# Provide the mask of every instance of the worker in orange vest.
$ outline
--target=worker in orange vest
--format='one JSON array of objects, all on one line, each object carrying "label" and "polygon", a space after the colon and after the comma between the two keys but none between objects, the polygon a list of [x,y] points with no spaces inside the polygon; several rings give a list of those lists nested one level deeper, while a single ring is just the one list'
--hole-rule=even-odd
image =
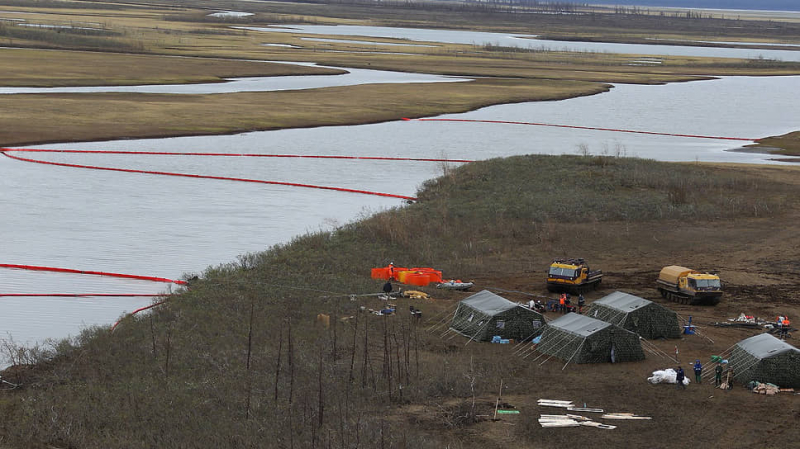
[{"label": "worker in orange vest", "polygon": [[788,318],[789,317],[784,317],[783,322],[782,320],[781,335],[781,339],[786,339],[790,326],[790,322]]},{"label": "worker in orange vest", "polygon": [[389,279],[387,280],[391,281],[396,280],[394,274],[394,267],[393,262],[390,262],[389,267]]},{"label": "worker in orange vest", "polygon": [[559,308],[561,313],[566,313],[566,293],[562,293],[560,296],[559,303]]}]

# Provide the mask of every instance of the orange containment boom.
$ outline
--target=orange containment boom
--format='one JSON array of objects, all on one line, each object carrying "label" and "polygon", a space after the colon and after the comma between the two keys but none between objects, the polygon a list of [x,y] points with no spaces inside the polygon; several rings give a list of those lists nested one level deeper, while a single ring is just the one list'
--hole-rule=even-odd
[{"label": "orange containment boom", "polygon": [[182,285],[186,285],[188,281],[182,280],[178,280],[152,276],[147,276],[128,274],[98,271],[82,270],[65,268],[27,265],[17,264],[0,263],[0,268],[21,269],[21,270],[38,271],[59,272],[64,273],[81,274],[102,276],[135,279],[155,282],[172,283]]},{"label": "orange containment boom", "polygon": [[372,268],[371,273],[371,278],[386,280],[393,279],[401,283],[417,286],[426,286],[432,283],[442,283],[442,272],[429,267],[423,267],[407,268],[390,265],[386,267]]},{"label": "orange containment boom", "polygon": [[386,280],[393,279],[397,280],[400,272],[407,271],[409,268],[402,267],[398,267],[393,265],[389,265],[389,266],[377,268],[373,268],[371,271],[371,277],[374,279],[381,279]]}]

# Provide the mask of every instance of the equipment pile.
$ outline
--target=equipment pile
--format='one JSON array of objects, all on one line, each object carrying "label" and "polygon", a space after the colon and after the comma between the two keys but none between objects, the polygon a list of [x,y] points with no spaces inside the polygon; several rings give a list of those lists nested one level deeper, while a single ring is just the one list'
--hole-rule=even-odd
[{"label": "equipment pile", "polygon": [[774,395],[780,392],[791,392],[789,393],[796,391],[792,388],[781,388],[775,384],[769,383],[764,383],[756,381],[751,381],[747,386],[753,393],[767,395]]},{"label": "equipment pile", "polygon": [[[590,418],[581,415],[569,414],[560,415],[556,414],[541,414],[538,421],[543,428],[568,427],[593,427],[608,430],[616,429],[616,426],[601,423],[594,421]],[[578,411],[599,413],[603,413],[604,409],[585,407],[577,407],[570,401],[539,399],[537,405],[542,406],[564,408],[568,411]],[[641,416],[630,413],[607,413],[600,416],[604,419],[635,420],[648,420],[652,417]]]}]

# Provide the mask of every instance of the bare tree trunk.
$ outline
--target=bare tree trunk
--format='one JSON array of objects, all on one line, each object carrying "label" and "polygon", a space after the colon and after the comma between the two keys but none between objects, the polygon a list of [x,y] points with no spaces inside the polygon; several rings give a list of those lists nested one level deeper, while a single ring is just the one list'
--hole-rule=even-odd
[{"label": "bare tree trunk", "polygon": [[320,345],[319,354],[319,362],[318,385],[318,426],[321,430],[323,424],[324,418],[324,400],[323,377],[323,347],[324,346]]},{"label": "bare tree trunk", "polygon": [[367,371],[369,363],[368,347],[368,325],[369,321],[366,317],[364,321],[365,322],[364,345],[364,351],[362,371],[362,388],[365,388],[366,386]]},{"label": "bare tree trunk", "polygon": [[355,356],[357,343],[358,319],[361,312],[356,312],[356,317],[353,336],[353,345],[351,355],[350,369],[349,372],[348,381],[351,382],[353,381],[353,373],[355,360]]},{"label": "bare tree trunk", "polygon": [[334,363],[337,358],[337,314],[334,312],[332,315],[332,324],[333,340],[331,358]]},{"label": "bare tree trunk", "polygon": [[292,336],[291,315],[288,318],[288,356],[287,354],[289,368],[290,380],[288,403],[291,405],[293,401],[294,374],[293,353],[293,341]]},{"label": "bare tree trunk", "polygon": [[387,389],[390,402],[393,398],[392,391],[392,363],[391,354],[390,341],[388,337],[388,325],[387,321],[384,316],[383,322],[384,336],[383,342],[384,356],[384,376],[387,382]]},{"label": "bare tree trunk", "polygon": [[171,323],[168,327],[167,332],[165,344],[165,369],[164,367],[165,374],[165,378],[169,378],[169,366],[171,351],[171,332],[172,326]]},{"label": "bare tree trunk", "polygon": [[278,398],[279,386],[279,379],[281,368],[282,345],[283,341],[283,331],[281,327],[280,331],[278,353],[277,360],[275,377],[274,396],[274,401],[277,405]]},{"label": "bare tree trunk", "polygon": [[398,386],[399,398],[402,402],[403,394],[402,388],[403,388],[402,382],[403,380],[402,371],[402,365],[400,359],[400,346],[397,341],[396,333],[393,333],[392,338],[394,341],[395,352],[396,358],[396,367],[398,379]]},{"label": "bare tree trunk", "polygon": [[157,359],[157,348],[156,337],[154,327],[153,315],[152,312],[149,316],[151,334],[152,344],[152,350],[154,359]]},{"label": "bare tree trunk", "polygon": [[353,334],[353,345],[351,353],[351,359],[349,373],[348,377],[348,381],[346,385],[345,398],[345,403],[343,412],[344,414],[344,421],[347,421],[349,418],[350,390],[354,379],[353,373],[354,369],[355,358],[357,346],[357,342],[358,320],[360,314],[357,310],[355,324]]},{"label": "bare tree trunk", "polygon": [[[404,351],[405,359],[405,381],[406,385],[410,385],[410,356],[411,336],[413,321],[410,321],[408,326],[404,327],[404,339],[405,353]],[[411,316],[410,320],[415,320],[417,319]]]},{"label": "bare tree trunk", "polygon": [[415,355],[416,375],[416,379],[418,383],[419,379],[419,326],[415,325],[414,328],[414,343]]},{"label": "bare tree trunk", "polygon": [[255,298],[251,296],[248,335],[246,365],[246,383],[247,387],[246,410],[246,420],[250,420],[250,410],[252,390],[252,382],[250,372],[251,365],[252,345],[253,323]]}]

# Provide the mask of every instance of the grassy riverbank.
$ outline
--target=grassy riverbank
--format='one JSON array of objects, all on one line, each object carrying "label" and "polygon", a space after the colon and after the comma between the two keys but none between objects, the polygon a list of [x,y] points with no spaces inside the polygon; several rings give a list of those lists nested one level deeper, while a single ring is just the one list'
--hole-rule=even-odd
[{"label": "grassy riverbank", "polygon": [[31,144],[35,143],[236,133],[260,130],[371,123],[467,111],[499,103],[561,99],[607,91],[609,86],[596,83],[538,80],[482,79],[464,83],[380,84],[307,90],[204,95],[130,94],[121,93],[24,95],[0,96],[0,142],[7,146]]},{"label": "grassy riverbank", "polygon": [[[552,256],[583,256],[607,274],[601,289],[587,296],[590,302],[619,288],[661,303],[652,283],[661,266],[674,263],[719,270],[727,289],[721,305],[711,308],[667,304],[684,316],[692,315],[713,343],[699,336],[651,342],[667,353],[680,346],[682,360],[707,359],[749,333],[704,326],[742,312],[768,317],[779,311],[795,317],[800,311],[798,248],[784,244],[798,233],[798,170],[790,168],[710,166],[591,156],[524,156],[474,163],[452,170],[421,188],[418,203],[372,216],[329,233],[317,233],[208,269],[184,291],[148,315],[124,320],[112,334],[107,328],[91,328],[73,341],[56,344],[47,362],[26,366],[43,354],[35,350],[12,354],[21,365],[4,373],[4,378],[24,385],[22,389],[0,392],[0,445],[23,448],[54,447],[380,447],[565,447],[590,438],[607,447],[623,445],[658,447],[692,444],[758,445],[764,432],[795,440],[800,434],[789,422],[800,410],[792,396],[760,397],[741,389],[725,393],[703,384],[679,393],[669,386],[651,386],[644,380],[653,371],[676,363],[648,353],[646,361],[625,364],[571,365],[562,371],[563,361],[525,359],[511,347],[472,342],[444,331],[455,304],[464,295],[429,289],[430,301],[399,299],[397,316],[378,317],[359,308],[379,308],[383,304],[373,296],[349,296],[376,292],[382,284],[369,278],[369,268],[392,261],[404,265],[436,266],[448,275],[476,281],[478,289],[490,287],[545,295],[544,272]],[[535,405],[539,397],[571,400],[654,417],[650,422],[621,423],[613,432],[593,429],[543,429],[535,422],[540,413],[552,413]],[[522,414],[489,420],[502,379],[504,401]],[[317,313],[331,314],[333,324],[327,329],[315,324]],[[413,321],[407,311],[410,304],[423,310],[423,321]],[[527,295],[509,293],[510,300],[527,300]]]},{"label": "grassy riverbank", "polygon": [[800,156],[800,131],[778,136],[770,137],[759,140],[757,144],[748,147],[756,150],[761,150],[775,154],[790,156]]}]

